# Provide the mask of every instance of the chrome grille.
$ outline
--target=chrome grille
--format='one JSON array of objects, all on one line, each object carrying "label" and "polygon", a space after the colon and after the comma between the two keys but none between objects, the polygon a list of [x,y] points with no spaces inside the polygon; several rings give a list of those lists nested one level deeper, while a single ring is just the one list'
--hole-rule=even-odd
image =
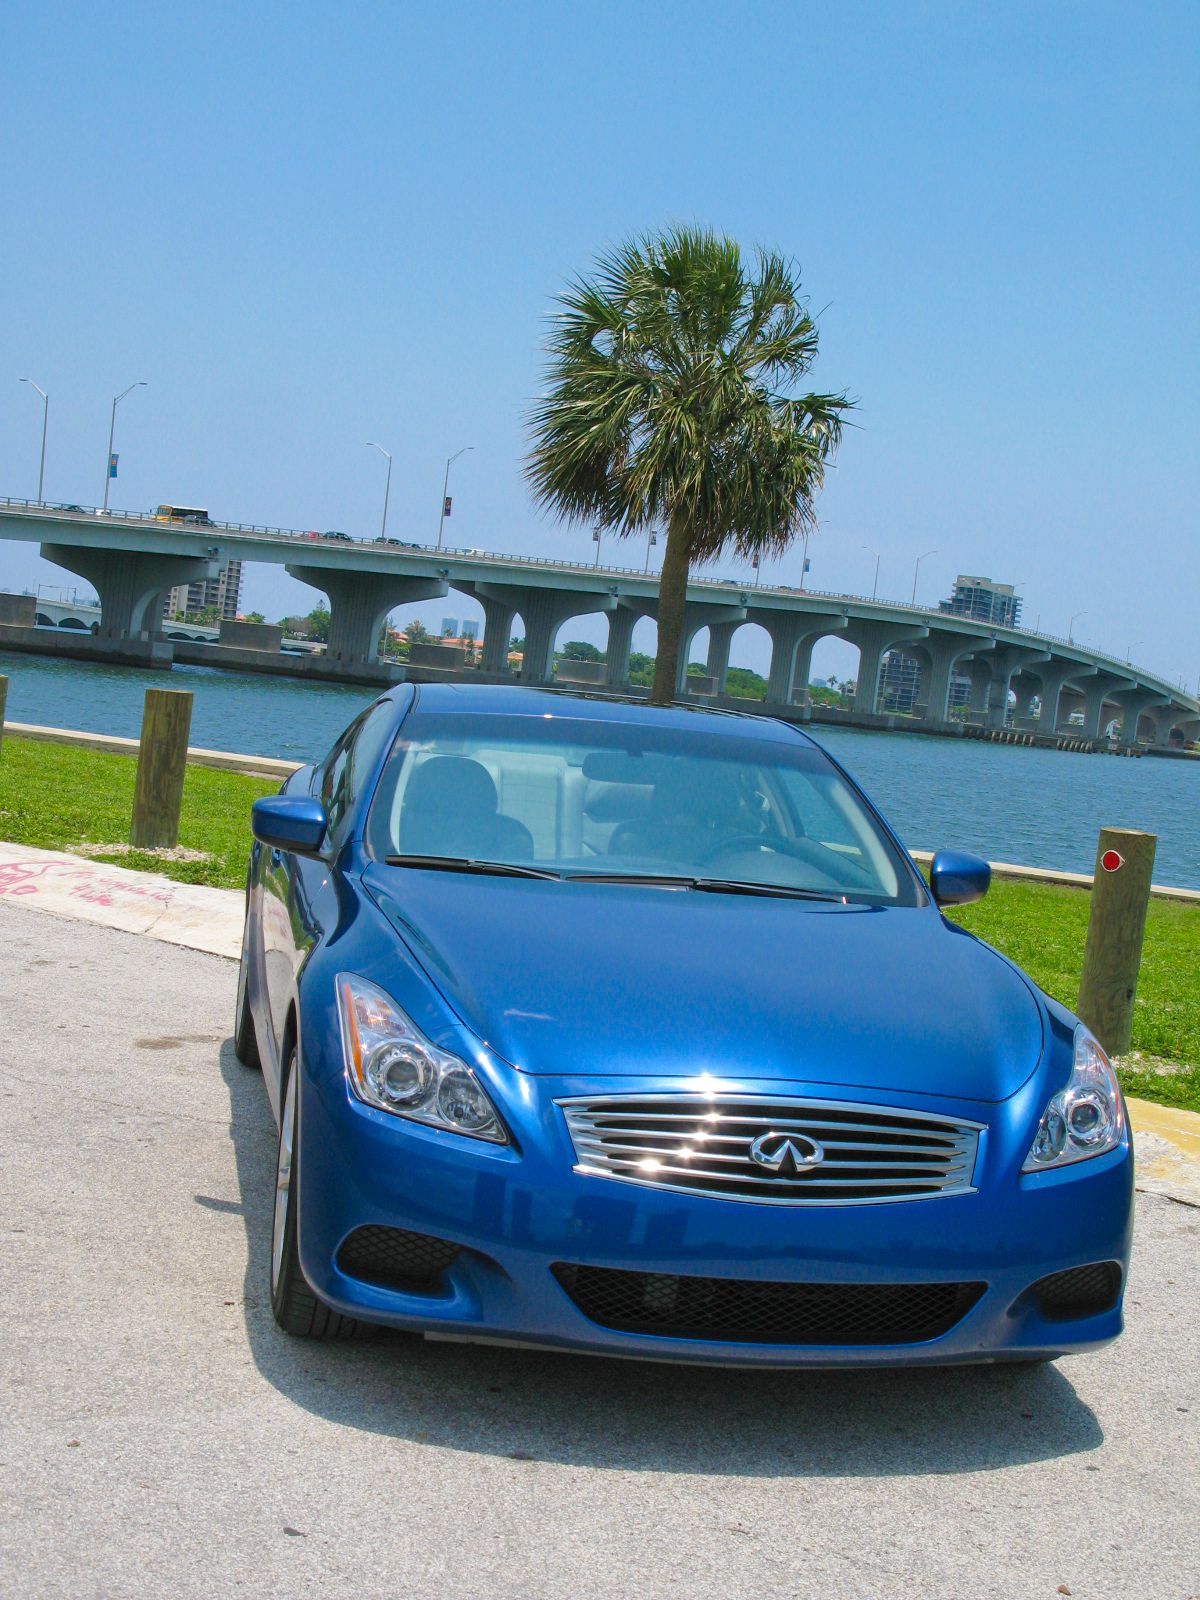
[{"label": "chrome grille", "polygon": [[[708,1095],[621,1095],[560,1100],[576,1154],[576,1171],[657,1187],[759,1203],[803,1205],[841,1205],[924,1199],[971,1192],[980,1124],[888,1107],[831,1101],[718,1094]],[[794,1134],[806,1151],[811,1143],[820,1149],[815,1164],[801,1171],[791,1159],[775,1172],[750,1159],[755,1140],[772,1135],[768,1149]]]}]

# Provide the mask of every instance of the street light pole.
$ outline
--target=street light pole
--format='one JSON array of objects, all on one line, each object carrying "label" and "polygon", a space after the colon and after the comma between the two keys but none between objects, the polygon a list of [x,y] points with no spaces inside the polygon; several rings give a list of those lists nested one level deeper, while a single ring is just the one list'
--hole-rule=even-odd
[{"label": "street light pole", "polygon": [[644,572],[648,575],[651,549],[657,542],[657,534],[651,531],[648,536],[644,568]]},{"label": "street light pole", "polygon": [[442,548],[444,523],[446,512],[446,505],[448,490],[449,471],[452,464],[462,454],[474,449],[474,447],[464,447],[447,459],[444,478],[442,503],[437,542],[437,548]]},{"label": "street light pole", "polygon": [[368,441],[367,446],[377,449],[385,458],[387,462],[387,470],[385,486],[385,494],[381,527],[381,539],[386,537],[386,530],[389,500],[390,496],[390,480],[392,468],[392,454],[374,441]]},{"label": "street light pole", "polygon": [[1068,642],[1073,644],[1073,630],[1074,622],[1080,618],[1089,614],[1085,611],[1080,611],[1072,616],[1069,623],[1068,632]]},{"label": "street light pole", "polygon": [[48,420],[48,395],[34,380],[27,378],[22,378],[18,381],[29,384],[43,399],[43,423],[39,472],[38,495],[38,505],[44,504],[43,488],[44,482],[44,473]]},{"label": "street light pole", "polygon": [[594,563],[594,567],[598,568],[601,550],[601,531],[598,525],[593,530],[592,537],[596,547]]},{"label": "street light pole", "polygon": [[871,554],[875,556],[876,560],[872,596],[873,602],[877,597],[878,580],[880,564],[880,555],[873,547],[869,547],[864,544],[862,548]]},{"label": "street light pole", "polygon": [[1131,659],[1132,649],[1138,647],[1143,641],[1138,640],[1129,644],[1127,648],[1127,656],[1126,658],[1127,664],[1131,664]]},{"label": "street light pole", "polygon": [[921,554],[916,561],[914,571],[914,577],[911,603],[915,606],[919,569],[922,562],[930,556],[938,553],[935,549]]},{"label": "street light pole", "polygon": [[112,458],[115,429],[115,417],[117,405],[135,388],[141,386],[147,386],[146,381],[140,380],[129,386],[113,399],[110,423],[110,432],[104,484],[103,509],[106,513],[108,509],[111,476]]}]

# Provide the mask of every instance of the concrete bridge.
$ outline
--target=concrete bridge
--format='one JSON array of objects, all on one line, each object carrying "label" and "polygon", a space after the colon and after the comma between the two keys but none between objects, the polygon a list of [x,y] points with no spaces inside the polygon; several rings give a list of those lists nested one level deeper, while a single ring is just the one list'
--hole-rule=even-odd
[{"label": "concrete bridge", "polygon": [[[508,642],[519,617],[525,640],[521,679],[535,684],[552,681],[552,657],[560,630],[578,616],[604,614],[609,624],[603,684],[618,690],[626,685],[634,627],[657,610],[658,577],[633,569],[463,550],[341,540],[265,526],[234,524],[183,525],[160,521],[152,515],[54,507],[0,500],[0,537],[39,543],[43,557],[86,580],[100,597],[100,620],[93,647],[111,659],[169,663],[173,648],[161,635],[162,596],[169,587],[212,575],[226,558],[273,563],[328,596],[332,619],[326,655],[303,669],[352,682],[388,681],[397,671],[376,659],[383,619],[397,607],[460,592],[476,601],[485,615],[481,676],[507,677]],[[918,606],[694,576],[689,586],[678,692],[691,693],[685,669],[701,633],[707,632],[707,698],[723,704],[731,644],[738,627],[756,623],[772,642],[765,710],[804,717],[813,646],[834,635],[860,652],[853,711],[860,722],[876,715],[883,656],[899,650],[919,664],[918,714],[933,728],[948,724],[952,680],[970,680],[969,712],[989,726],[1003,727],[1014,695],[1016,726],[1048,734],[1069,726],[1075,736],[1095,740],[1115,720],[1123,743],[1165,744],[1200,738],[1200,700],[1158,675],[1067,640],[1014,628],[1002,628]],[[216,664],[265,666],[239,659],[254,653],[200,645]]]}]

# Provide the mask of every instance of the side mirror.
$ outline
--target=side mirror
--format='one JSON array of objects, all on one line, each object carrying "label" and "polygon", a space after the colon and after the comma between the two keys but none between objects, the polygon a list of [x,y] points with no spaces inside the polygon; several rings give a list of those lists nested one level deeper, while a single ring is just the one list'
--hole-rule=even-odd
[{"label": "side mirror", "polygon": [[991,879],[991,867],[987,862],[973,855],[956,851],[941,851],[935,854],[930,868],[929,881],[931,893],[936,904],[940,906],[969,904],[980,899],[987,893]]},{"label": "side mirror", "polygon": [[300,854],[313,854],[319,851],[327,831],[328,819],[323,805],[313,797],[282,794],[258,799],[252,806],[251,825],[253,836],[262,843],[278,850]]}]

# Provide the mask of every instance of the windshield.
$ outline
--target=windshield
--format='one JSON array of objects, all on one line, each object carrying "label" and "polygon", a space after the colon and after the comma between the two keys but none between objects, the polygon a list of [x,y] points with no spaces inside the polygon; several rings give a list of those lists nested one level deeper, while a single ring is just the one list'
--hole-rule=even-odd
[{"label": "windshield", "polygon": [[366,848],[378,858],[403,857],[409,865],[435,866],[439,860],[541,868],[537,874],[632,879],[720,880],[876,903],[917,905],[920,892],[898,851],[824,753],[808,745],[740,733],[572,718],[422,713],[417,709],[407,721],[380,779],[367,825]]}]

